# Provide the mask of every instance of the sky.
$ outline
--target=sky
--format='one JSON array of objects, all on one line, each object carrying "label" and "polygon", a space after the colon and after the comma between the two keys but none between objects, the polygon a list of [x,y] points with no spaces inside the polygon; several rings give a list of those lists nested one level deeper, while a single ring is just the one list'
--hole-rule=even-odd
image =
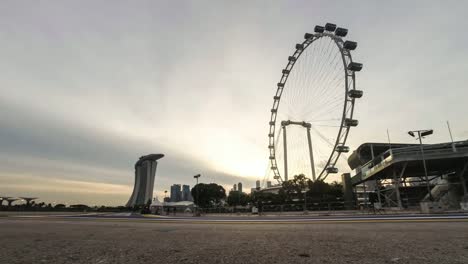
[{"label": "sky", "polygon": [[[357,89],[364,90],[364,97],[356,104],[355,115],[361,124],[350,132],[348,144],[352,150],[365,142],[387,142],[387,128],[392,142],[416,142],[406,134],[408,130],[433,128],[435,133],[424,141],[430,143],[450,141],[446,120],[450,121],[454,140],[466,140],[468,136],[465,101],[468,96],[468,64],[466,3],[461,1],[141,1],[0,1],[0,196],[33,196],[47,202],[123,205],[130,197],[134,179],[134,164],[140,156],[152,153],[166,154],[158,166],[154,192],[160,199],[173,183],[194,185],[193,175],[202,173],[201,182],[216,182],[228,189],[235,183],[242,181],[244,188],[254,187],[255,180],[264,178],[268,163],[268,123],[273,94],[288,57],[294,50],[295,43],[303,41],[304,32],[312,32],[315,25],[332,22],[349,29],[347,39],[357,41],[359,46],[353,53],[353,59],[364,64],[363,70],[357,74]],[[339,180],[338,174],[328,180]]]}]

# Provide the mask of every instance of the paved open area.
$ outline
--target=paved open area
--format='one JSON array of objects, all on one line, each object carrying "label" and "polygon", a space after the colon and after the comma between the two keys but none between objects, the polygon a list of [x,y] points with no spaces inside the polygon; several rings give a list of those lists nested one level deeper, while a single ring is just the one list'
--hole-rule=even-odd
[{"label": "paved open area", "polygon": [[468,263],[468,222],[431,222],[317,223],[211,223],[140,221],[129,219],[84,219],[62,218],[43,218],[21,219],[3,217],[0,221],[0,243],[3,247],[0,251],[0,263],[171,263],[373,263]]}]

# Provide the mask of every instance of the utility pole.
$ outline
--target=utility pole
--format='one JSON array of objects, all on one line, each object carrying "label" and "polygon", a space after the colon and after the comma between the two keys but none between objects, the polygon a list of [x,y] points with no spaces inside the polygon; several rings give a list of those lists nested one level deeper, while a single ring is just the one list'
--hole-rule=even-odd
[{"label": "utility pole", "polygon": [[167,192],[169,191],[165,190],[164,192],[165,196],[164,197],[162,211],[164,212],[162,212],[164,215],[165,211],[165,206],[164,205],[166,204],[167,196]]},{"label": "utility pole", "polygon": [[[200,174],[196,174],[198,175],[193,176],[196,180],[196,186],[195,184],[196,192],[196,196],[197,200],[196,198],[198,204],[200,203],[199,198],[199,193],[198,180],[201,175]],[[199,213],[198,207],[200,206],[196,205],[196,216],[197,216],[201,215]]]},{"label": "utility pole", "polygon": [[390,138],[389,131],[387,128],[387,134],[388,144],[391,156],[393,154],[392,151],[391,143]]},{"label": "utility pole", "polygon": [[449,133],[451,140],[453,153],[454,152],[458,151],[456,149],[456,147],[454,143],[451,130],[450,126],[449,121],[445,121],[447,122],[447,125]]},{"label": "utility pole", "polygon": [[408,134],[413,137],[417,136],[414,134],[417,133],[418,139],[420,143],[420,149],[422,157],[423,164],[425,176],[426,185],[429,196],[429,200],[432,201],[433,201],[433,199],[430,188],[428,175],[423,146],[422,143],[422,137],[427,136],[433,134],[433,130],[432,129],[428,130],[423,130],[409,131]]}]

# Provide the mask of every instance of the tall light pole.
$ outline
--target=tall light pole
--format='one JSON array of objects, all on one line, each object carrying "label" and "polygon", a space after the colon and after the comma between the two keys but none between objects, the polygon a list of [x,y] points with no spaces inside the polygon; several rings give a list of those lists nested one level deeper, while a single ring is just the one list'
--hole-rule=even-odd
[{"label": "tall light pole", "polygon": [[[198,199],[196,199],[198,203],[200,202],[199,199],[199,187],[197,187],[198,185],[198,178],[202,176],[200,174],[196,174],[198,175],[193,176],[196,180],[196,186],[195,184],[196,190],[196,198]],[[197,216],[199,215],[198,204],[197,206],[196,214]]]},{"label": "tall light pole", "polygon": [[163,206],[162,211],[164,212],[162,212],[164,215],[165,211],[165,206],[167,198],[167,192],[169,191],[165,190],[164,193],[165,194],[163,202]]},{"label": "tall light pole", "polygon": [[433,199],[430,188],[429,184],[429,180],[428,176],[426,163],[424,153],[422,142],[422,138],[429,135],[433,134],[433,130],[431,129],[429,130],[421,130],[409,131],[408,134],[413,137],[416,137],[416,134],[414,133],[417,133],[417,140],[418,139],[420,143],[420,147],[423,163],[424,171],[425,175],[426,185],[429,196],[429,200],[432,201],[433,201]]},{"label": "tall light pole", "polygon": [[447,125],[448,129],[452,144],[452,148],[453,152],[456,152],[456,150],[457,152],[456,147],[454,143],[452,134],[450,126],[449,121],[445,121],[447,122]]}]

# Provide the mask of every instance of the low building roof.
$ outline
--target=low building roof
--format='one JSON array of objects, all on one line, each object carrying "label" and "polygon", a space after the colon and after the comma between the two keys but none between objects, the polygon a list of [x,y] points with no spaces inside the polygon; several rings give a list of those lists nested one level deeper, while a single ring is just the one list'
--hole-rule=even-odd
[{"label": "low building roof", "polygon": [[187,201],[171,202],[161,202],[156,198],[152,201],[151,207],[160,207],[164,206],[179,207],[186,207],[194,205],[195,204],[191,201]]}]

